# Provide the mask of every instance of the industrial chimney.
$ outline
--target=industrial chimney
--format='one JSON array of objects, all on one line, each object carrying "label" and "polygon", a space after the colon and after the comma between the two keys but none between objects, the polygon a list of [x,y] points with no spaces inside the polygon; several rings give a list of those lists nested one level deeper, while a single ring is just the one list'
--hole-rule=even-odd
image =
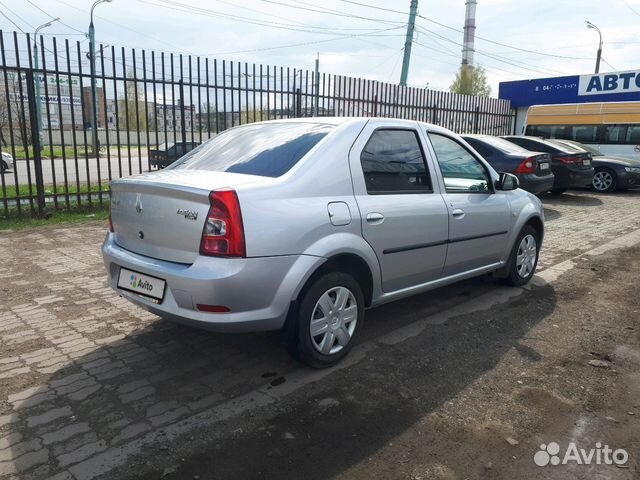
[{"label": "industrial chimney", "polygon": [[475,29],[476,27],[475,20],[477,0],[466,0],[465,4],[466,6],[464,30],[464,36],[462,54],[462,64],[465,65],[473,66],[474,62],[474,45]]}]

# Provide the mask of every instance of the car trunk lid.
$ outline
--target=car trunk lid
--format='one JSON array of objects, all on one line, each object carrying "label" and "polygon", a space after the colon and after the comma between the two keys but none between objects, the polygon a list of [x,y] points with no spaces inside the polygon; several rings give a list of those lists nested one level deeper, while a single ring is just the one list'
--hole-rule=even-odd
[{"label": "car trunk lid", "polygon": [[177,263],[192,264],[198,256],[204,224],[210,207],[209,193],[213,190],[224,188],[236,188],[253,183],[267,182],[274,179],[258,176],[219,172],[186,170],[166,170],[127,179],[123,179],[112,182],[111,220],[113,225],[115,242],[124,249],[146,256]]}]

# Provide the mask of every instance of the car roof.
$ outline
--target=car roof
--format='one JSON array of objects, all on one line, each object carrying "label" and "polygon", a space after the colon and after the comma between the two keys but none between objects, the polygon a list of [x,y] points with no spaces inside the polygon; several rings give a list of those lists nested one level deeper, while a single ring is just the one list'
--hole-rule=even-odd
[{"label": "car roof", "polygon": [[393,126],[398,126],[415,127],[416,123],[430,131],[450,134],[454,132],[445,128],[432,124],[415,120],[381,117],[331,117],[308,117],[300,118],[278,119],[252,123],[252,124],[265,123],[310,123],[336,125],[336,126],[349,123],[360,123],[363,125],[370,121],[384,121]]}]

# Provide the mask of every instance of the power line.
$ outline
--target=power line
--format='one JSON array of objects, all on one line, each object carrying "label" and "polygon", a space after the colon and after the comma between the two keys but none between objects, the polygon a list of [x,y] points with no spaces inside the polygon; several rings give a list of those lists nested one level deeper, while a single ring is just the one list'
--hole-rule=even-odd
[{"label": "power line", "polygon": [[[55,18],[55,17],[43,9],[31,0],[26,0],[27,2],[40,11],[51,18]],[[87,32],[82,32],[82,31],[71,26],[62,21],[59,17],[57,22],[63,25],[72,30],[81,34],[85,34]]]},{"label": "power line", "polygon": [[[510,59],[498,56],[482,50],[476,49],[474,51],[479,54],[491,58],[500,62],[537,73],[541,73],[545,75],[565,75],[565,73],[549,69],[545,71],[541,69],[537,66],[520,61],[516,63]],[[420,26],[417,26],[419,29],[432,34],[443,40],[458,46],[463,46],[463,44]]]},{"label": "power line", "polygon": [[[274,0],[260,0],[264,2],[287,7],[316,13],[320,13],[342,17],[349,18],[371,21],[378,23],[389,24],[396,24],[402,23],[406,24],[406,22],[390,21],[384,19],[360,16],[336,10],[326,8],[320,9],[294,5]],[[297,3],[304,5],[312,5],[298,0]]]},{"label": "power line", "polygon": [[[364,36],[369,36],[370,34],[361,33],[363,34],[347,34],[328,39],[325,39],[316,41],[302,42],[291,44],[282,45],[270,47],[265,47],[253,49],[241,50],[228,52],[206,53],[200,54],[203,56],[209,56],[224,55],[240,53],[250,53],[257,52],[280,49],[319,44],[350,38],[356,38]],[[380,32],[398,29],[403,27],[394,27],[389,29],[379,30]]]},{"label": "power line", "polygon": [[640,16],[640,12],[639,12],[632,7],[627,1],[628,0],[622,0],[625,5],[635,14],[639,16]]},{"label": "power line", "polygon": [[[0,14],[5,18],[19,30],[23,33],[27,34],[26,33],[22,28],[9,17],[3,12],[5,11],[0,10]],[[4,5],[3,6],[4,8]]]}]

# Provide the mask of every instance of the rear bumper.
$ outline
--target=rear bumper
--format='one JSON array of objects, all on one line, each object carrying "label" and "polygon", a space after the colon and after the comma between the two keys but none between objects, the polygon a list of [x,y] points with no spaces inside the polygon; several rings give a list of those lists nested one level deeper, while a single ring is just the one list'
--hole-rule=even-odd
[{"label": "rear bumper", "polygon": [[[200,256],[190,265],[173,263],[139,255],[121,248],[113,241],[113,234],[108,233],[102,248],[103,257],[109,278],[109,284],[118,294],[145,309],[166,319],[210,330],[225,332],[262,331],[279,329],[284,325],[289,307],[302,281],[325,260],[321,257],[300,255],[248,258],[219,258]],[[121,267],[166,280],[164,300],[159,304],[145,297],[117,288],[118,275]],[[197,304],[226,306],[231,310],[227,313],[210,313],[197,310]]]},{"label": "rear bumper", "polygon": [[542,176],[537,176],[534,174],[523,174],[518,176],[521,188],[533,194],[539,194],[547,192],[553,188],[555,179],[553,174]]},{"label": "rear bumper", "polygon": [[558,189],[563,188],[582,187],[591,185],[594,173],[594,168],[574,167],[575,166],[552,164],[552,170],[555,177],[554,188]]}]

